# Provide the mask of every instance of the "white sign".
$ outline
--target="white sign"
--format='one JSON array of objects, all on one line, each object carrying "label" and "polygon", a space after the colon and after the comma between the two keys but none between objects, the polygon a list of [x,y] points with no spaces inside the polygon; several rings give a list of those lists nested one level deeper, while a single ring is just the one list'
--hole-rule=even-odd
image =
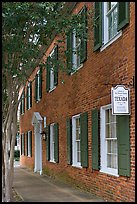
[{"label": "white sign", "polygon": [[127,87],[126,89],[125,86],[121,85],[117,85],[116,87],[112,87],[111,90],[111,96],[112,110],[112,114],[115,115],[129,115],[130,113],[130,106],[129,97],[130,91]]}]

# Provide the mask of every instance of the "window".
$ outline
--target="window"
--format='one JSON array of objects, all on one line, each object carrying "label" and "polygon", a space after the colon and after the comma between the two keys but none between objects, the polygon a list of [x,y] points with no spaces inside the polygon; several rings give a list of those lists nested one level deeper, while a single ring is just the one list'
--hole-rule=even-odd
[{"label": "window", "polygon": [[94,5],[95,12],[94,19],[94,51],[99,50],[97,49],[101,48],[101,52],[103,50],[117,39],[122,35],[122,30],[129,22],[129,2],[95,2]]},{"label": "window", "polygon": [[117,120],[116,115],[112,115],[112,112],[111,105],[106,105],[108,106],[101,107],[101,171],[107,173],[114,175],[118,175],[118,160],[117,135],[117,130],[116,132],[117,126]]},{"label": "window", "polygon": [[21,135],[21,155],[25,155],[25,134],[23,132]]},{"label": "window", "polygon": [[36,102],[40,101],[40,100],[42,97],[42,68],[40,68],[37,72],[36,76],[35,77],[35,100]]},{"label": "window", "polygon": [[53,162],[54,162],[54,158],[55,144],[55,137],[54,124],[51,124],[50,127],[50,161]]},{"label": "window", "polygon": [[23,114],[25,111],[25,90],[23,90],[21,97],[20,111],[20,114]]},{"label": "window", "polygon": [[27,156],[31,157],[32,155],[32,131],[28,131],[27,135],[28,139],[27,137],[27,144],[28,142],[27,147],[28,147],[27,152],[28,153]]},{"label": "window", "polygon": [[56,87],[58,83],[58,46],[54,47],[54,48],[47,59],[47,64],[46,69],[47,67],[46,80],[46,86],[47,92],[49,92],[53,91]]},{"label": "window", "polygon": [[27,104],[27,110],[29,110],[32,106],[32,84],[33,83],[29,82],[27,88],[27,102],[26,100]]},{"label": "window", "polygon": [[88,167],[88,113],[86,112],[74,116],[71,118],[67,118],[67,156],[67,162],[68,164],[72,164],[72,166],[79,167]]},{"label": "window", "polygon": [[51,162],[55,162],[58,163],[59,161],[59,137],[58,139],[59,135],[59,130],[58,123],[53,123],[49,125],[47,125],[47,135],[46,150],[46,156],[47,160]]},{"label": "window", "polygon": [[74,28],[72,35],[73,36],[72,39],[72,44],[73,42],[72,47],[72,69],[76,70],[77,69],[80,67],[81,63],[80,59],[80,55],[81,41],[80,37],[78,37],[75,29]]},{"label": "window", "polygon": [[[87,8],[84,6],[79,13],[79,14],[81,18],[81,22],[76,24],[75,28],[72,29],[68,32],[67,37],[67,53],[66,51],[67,59],[67,65],[68,73],[70,74],[78,70],[82,65],[87,58],[87,39],[86,41],[87,35],[87,15],[86,17]],[[79,27],[82,31],[78,32]]]},{"label": "window", "polygon": [[73,153],[72,157],[73,155],[72,162],[73,160],[73,165],[76,166],[80,167],[81,165],[81,152],[80,141],[81,143],[80,138],[80,115],[76,115],[78,116],[73,116],[72,119],[72,141]]},{"label": "window", "polygon": [[117,2],[103,2],[103,22],[105,23],[102,23],[102,44],[104,44],[104,45],[113,39],[119,32],[117,30],[118,21],[117,6]]}]

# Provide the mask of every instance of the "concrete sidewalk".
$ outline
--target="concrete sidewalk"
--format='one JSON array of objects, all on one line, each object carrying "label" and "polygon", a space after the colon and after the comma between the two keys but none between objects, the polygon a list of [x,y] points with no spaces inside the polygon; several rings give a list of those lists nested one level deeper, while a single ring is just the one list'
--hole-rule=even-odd
[{"label": "concrete sidewalk", "polygon": [[24,203],[25,202],[104,202],[106,201],[93,195],[89,193],[87,193],[75,188],[69,184],[65,184],[49,177],[44,175],[40,175],[29,170],[25,168],[23,168],[18,165],[16,165],[14,169],[14,179],[13,186],[16,192],[22,197]]}]

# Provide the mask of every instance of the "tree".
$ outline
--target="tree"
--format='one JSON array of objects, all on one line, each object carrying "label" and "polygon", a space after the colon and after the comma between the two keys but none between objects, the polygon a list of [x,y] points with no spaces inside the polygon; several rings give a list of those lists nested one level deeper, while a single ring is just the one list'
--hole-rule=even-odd
[{"label": "tree", "polygon": [[77,15],[71,15],[70,19],[70,7],[74,5],[77,2],[2,2],[2,49],[3,53],[2,60],[2,117],[3,121],[2,134],[2,187],[2,202],[11,202],[11,194],[13,181],[14,165],[14,153],[15,139],[17,131],[17,112],[19,103],[21,99],[19,93],[21,87],[25,86],[27,80],[32,71],[41,63],[41,59],[50,43],[53,39],[55,35],[60,33],[65,34],[69,31],[70,27],[77,27],[81,32],[82,28],[80,23],[82,18]]}]

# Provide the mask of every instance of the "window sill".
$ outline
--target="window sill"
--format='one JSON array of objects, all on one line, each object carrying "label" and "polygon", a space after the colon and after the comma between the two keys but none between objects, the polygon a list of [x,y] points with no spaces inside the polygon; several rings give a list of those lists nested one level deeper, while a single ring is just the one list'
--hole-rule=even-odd
[{"label": "window sill", "polygon": [[78,68],[74,69],[74,71],[70,74],[72,75],[77,72],[77,71],[83,67],[83,64],[81,64]]},{"label": "window sill", "polygon": [[49,90],[49,94],[50,93],[55,90],[56,86],[54,87],[53,88]]},{"label": "window sill", "polygon": [[103,45],[100,49],[101,52],[105,49],[115,41],[121,36],[122,36],[122,31],[121,31],[109,41]]},{"label": "window sill", "polygon": [[104,173],[112,176],[119,177],[119,175],[118,174],[114,172],[110,172],[110,171],[106,169],[104,170],[100,170],[101,173]]},{"label": "window sill", "polygon": [[77,164],[72,164],[72,167],[78,168],[82,169],[82,166],[76,165]]},{"label": "window sill", "polygon": [[57,163],[53,160],[50,160],[51,163]]}]

